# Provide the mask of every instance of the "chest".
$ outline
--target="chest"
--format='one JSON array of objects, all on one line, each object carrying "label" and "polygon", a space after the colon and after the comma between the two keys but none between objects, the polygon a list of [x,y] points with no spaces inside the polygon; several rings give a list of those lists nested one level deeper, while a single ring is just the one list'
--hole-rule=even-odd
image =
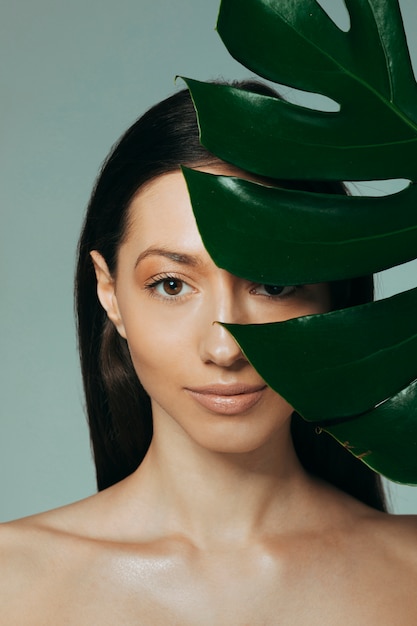
[{"label": "chest", "polygon": [[234,554],[213,554],[201,559],[163,558],[152,555],[147,558],[122,555],[116,558],[101,559],[80,571],[56,577],[49,585],[49,591],[42,593],[45,625],[58,623],[70,626],[84,626],[99,623],[103,626],[118,624],[125,626],[177,626],[288,626],[322,626],[338,624],[345,626],[390,626],[394,623],[413,626],[417,623],[417,600],[413,591],[415,586],[401,570],[389,569],[376,559],[365,562],[307,550],[303,553],[295,551],[288,559],[277,559],[272,553],[266,553],[256,559]]}]

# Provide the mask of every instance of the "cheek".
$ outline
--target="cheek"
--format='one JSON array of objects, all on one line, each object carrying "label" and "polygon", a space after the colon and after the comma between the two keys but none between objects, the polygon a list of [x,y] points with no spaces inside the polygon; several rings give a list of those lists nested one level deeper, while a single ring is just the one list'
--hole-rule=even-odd
[{"label": "cheek", "polygon": [[330,290],[330,286],[326,283],[319,283],[321,284],[312,285],[308,300],[305,303],[306,312],[302,314],[319,314],[328,312],[332,310],[332,299]]},{"label": "cheek", "polygon": [[190,361],[191,357],[190,350],[190,342],[185,330],[181,324],[173,324],[166,320],[161,320],[156,316],[145,313],[136,319],[126,319],[125,324],[127,341],[133,364],[138,377],[148,394],[152,396],[153,391],[163,386],[168,387],[175,379],[180,369],[183,370]]},{"label": "cheek", "polygon": [[270,388],[270,401],[271,405],[275,404],[277,411],[280,415],[285,415],[289,418],[294,411],[293,407],[288,403],[286,399],[277,392]]}]

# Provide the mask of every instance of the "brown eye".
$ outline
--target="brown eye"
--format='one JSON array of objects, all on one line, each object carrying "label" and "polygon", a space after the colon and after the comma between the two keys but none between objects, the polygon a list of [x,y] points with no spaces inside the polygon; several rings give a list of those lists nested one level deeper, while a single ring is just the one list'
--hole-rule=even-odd
[{"label": "brown eye", "polygon": [[157,278],[146,286],[146,288],[163,299],[175,301],[176,299],[180,300],[182,296],[190,295],[193,291],[192,287],[182,280],[174,276],[167,276],[165,277]]},{"label": "brown eye", "polygon": [[183,283],[181,280],[174,278],[168,278],[170,279],[165,279],[162,283],[163,291],[168,295],[175,296],[173,295],[178,295],[181,291],[183,287]]}]

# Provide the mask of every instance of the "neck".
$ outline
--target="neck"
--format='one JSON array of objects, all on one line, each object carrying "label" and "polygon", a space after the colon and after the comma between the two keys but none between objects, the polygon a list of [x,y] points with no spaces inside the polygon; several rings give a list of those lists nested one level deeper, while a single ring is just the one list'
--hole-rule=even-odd
[{"label": "neck", "polygon": [[155,428],[154,437],[146,458],[138,469],[125,484],[136,493],[141,520],[158,534],[171,535],[187,535],[198,545],[226,542],[245,542],[255,535],[276,531],[278,527],[292,527],[311,497],[310,493],[313,482],[306,474],[300,464],[294,450],[288,424],[276,436],[254,451],[242,453],[221,453],[206,449],[191,441],[181,432],[167,432],[166,428]]}]

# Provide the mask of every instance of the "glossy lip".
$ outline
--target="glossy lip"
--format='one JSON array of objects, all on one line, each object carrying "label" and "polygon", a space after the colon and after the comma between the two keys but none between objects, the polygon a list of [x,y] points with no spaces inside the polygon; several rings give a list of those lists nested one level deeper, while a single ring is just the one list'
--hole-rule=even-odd
[{"label": "glossy lip", "polygon": [[200,387],[186,388],[186,391],[203,407],[217,414],[230,415],[235,415],[246,412],[257,404],[267,386],[266,384],[250,385],[239,383],[234,384],[217,384]]}]

